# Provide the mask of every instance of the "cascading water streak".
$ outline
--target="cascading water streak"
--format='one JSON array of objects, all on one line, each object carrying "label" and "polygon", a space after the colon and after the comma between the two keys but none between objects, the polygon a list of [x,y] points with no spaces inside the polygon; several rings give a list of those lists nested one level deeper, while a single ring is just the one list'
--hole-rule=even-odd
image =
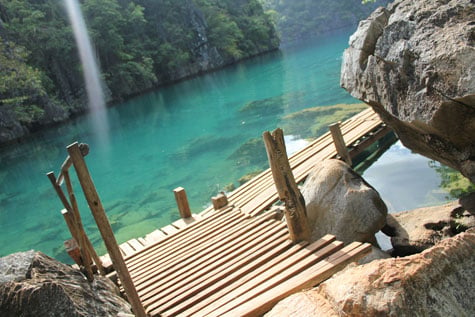
[{"label": "cascading water streak", "polygon": [[95,134],[102,145],[106,145],[108,138],[108,126],[106,112],[105,99],[102,82],[100,76],[99,68],[94,55],[90,38],[88,34],[84,18],[77,0],[65,0],[65,6],[73,31],[83,69],[83,74],[88,97],[89,107]]}]

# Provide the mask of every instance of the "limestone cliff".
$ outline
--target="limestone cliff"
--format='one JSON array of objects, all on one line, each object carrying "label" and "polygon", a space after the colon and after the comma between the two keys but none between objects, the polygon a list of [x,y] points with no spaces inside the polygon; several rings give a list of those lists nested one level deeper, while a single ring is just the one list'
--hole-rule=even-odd
[{"label": "limestone cliff", "polygon": [[475,180],[475,2],[470,0],[397,0],[386,8],[380,8],[373,12],[367,20],[360,22],[358,29],[349,40],[349,48],[345,51],[341,74],[341,85],[355,97],[371,105],[396,132],[403,144],[414,151],[441,162],[460,171],[474,183]]}]

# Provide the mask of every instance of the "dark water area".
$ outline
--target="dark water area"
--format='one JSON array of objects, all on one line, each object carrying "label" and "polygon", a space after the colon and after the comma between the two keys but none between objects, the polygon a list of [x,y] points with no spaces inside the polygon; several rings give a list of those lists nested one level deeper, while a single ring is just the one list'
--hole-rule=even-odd
[{"label": "dark water area", "polygon": [[[62,206],[45,174],[50,171],[57,173],[67,155],[66,146],[76,141],[88,143],[91,149],[86,161],[119,243],[142,236],[179,218],[172,190],[180,185],[186,189],[192,211],[197,213],[210,203],[210,198],[245,174],[268,167],[264,150],[255,147],[263,131],[276,129],[284,116],[310,107],[359,102],[339,87],[341,57],[353,30],[346,30],[330,36],[318,38],[237,64],[215,72],[165,87],[107,109],[107,128],[95,127],[91,115],[82,116],[62,125],[33,134],[21,143],[0,148],[0,257],[13,252],[35,249],[61,260],[69,261],[62,245],[63,241],[71,237],[60,213]],[[100,254],[105,252],[97,229],[82,197],[76,179],[73,179],[87,233]],[[288,150],[294,151],[306,143],[297,132],[286,136]],[[377,184],[376,180],[367,180],[382,191],[386,186],[409,186],[404,181],[394,178],[394,183]],[[365,175],[381,175],[382,171],[373,168],[367,170]],[[390,201],[394,208],[407,208]],[[437,179],[432,179],[431,186],[437,187]]]}]

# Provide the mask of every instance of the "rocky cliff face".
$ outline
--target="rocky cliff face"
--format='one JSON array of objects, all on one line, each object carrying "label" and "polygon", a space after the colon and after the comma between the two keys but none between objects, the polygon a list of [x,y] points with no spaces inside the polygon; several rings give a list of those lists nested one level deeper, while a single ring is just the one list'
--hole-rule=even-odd
[{"label": "rocky cliff face", "polygon": [[475,183],[475,2],[470,0],[397,0],[386,8],[380,8],[373,12],[367,20],[362,21],[349,42],[350,47],[345,51],[341,75],[341,85],[355,97],[371,105],[395,131],[405,146],[428,157],[439,161],[462,172],[466,177]]}]

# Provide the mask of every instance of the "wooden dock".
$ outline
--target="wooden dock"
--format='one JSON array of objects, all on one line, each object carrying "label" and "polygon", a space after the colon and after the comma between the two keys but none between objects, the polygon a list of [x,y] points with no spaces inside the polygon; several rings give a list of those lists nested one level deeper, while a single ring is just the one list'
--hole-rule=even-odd
[{"label": "wooden dock", "polygon": [[[278,206],[274,206],[279,199],[272,172],[269,168],[225,197],[219,196],[213,198],[213,206],[191,217],[183,188],[175,189],[175,195],[182,216],[186,217],[141,238],[130,240],[118,246],[89,175],[77,143],[68,147],[69,156],[62,167],[60,176],[57,180],[51,172],[49,176],[67,211],[76,209],[75,196],[67,183],[72,204],[68,203],[60,187],[62,175],[68,180],[67,168],[73,163],[92,212],[116,267],[121,289],[127,296],[137,316],[257,316],[267,311],[279,300],[295,292],[315,285],[328,278],[350,262],[356,260],[370,250],[370,245],[357,242],[345,246],[329,234],[314,242],[292,242],[289,238],[289,229]],[[388,129],[372,109],[367,109],[342,123],[289,158],[287,168],[298,183],[303,182],[315,164],[323,160],[339,156],[349,161],[371,144],[388,133]],[[80,215],[76,212],[79,224],[69,226],[74,238],[82,242],[81,247],[88,248],[87,239],[81,232]],[[102,272],[112,265],[107,254],[99,262],[93,257]]]},{"label": "wooden dock", "polygon": [[[256,216],[274,204],[278,199],[276,190],[273,182],[271,170],[267,169],[252,179],[228,194],[228,202],[250,216]],[[340,127],[345,143],[348,147],[349,153],[352,158],[358,155],[366,148],[387,134],[390,130],[372,109],[369,108],[341,123]],[[335,158],[337,153],[331,133],[327,132],[290,157],[289,162],[297,182],[303,182],[315,164],[326,159]],[[214,210],[211,206],[187,219],[180,219],[165,227],[156,230],[143,237],[125,242],[120,245],[123,256],[128,256],[175,233]],[[107,255],[102,258],[106,264],[111,264],[110,260]]]}]

